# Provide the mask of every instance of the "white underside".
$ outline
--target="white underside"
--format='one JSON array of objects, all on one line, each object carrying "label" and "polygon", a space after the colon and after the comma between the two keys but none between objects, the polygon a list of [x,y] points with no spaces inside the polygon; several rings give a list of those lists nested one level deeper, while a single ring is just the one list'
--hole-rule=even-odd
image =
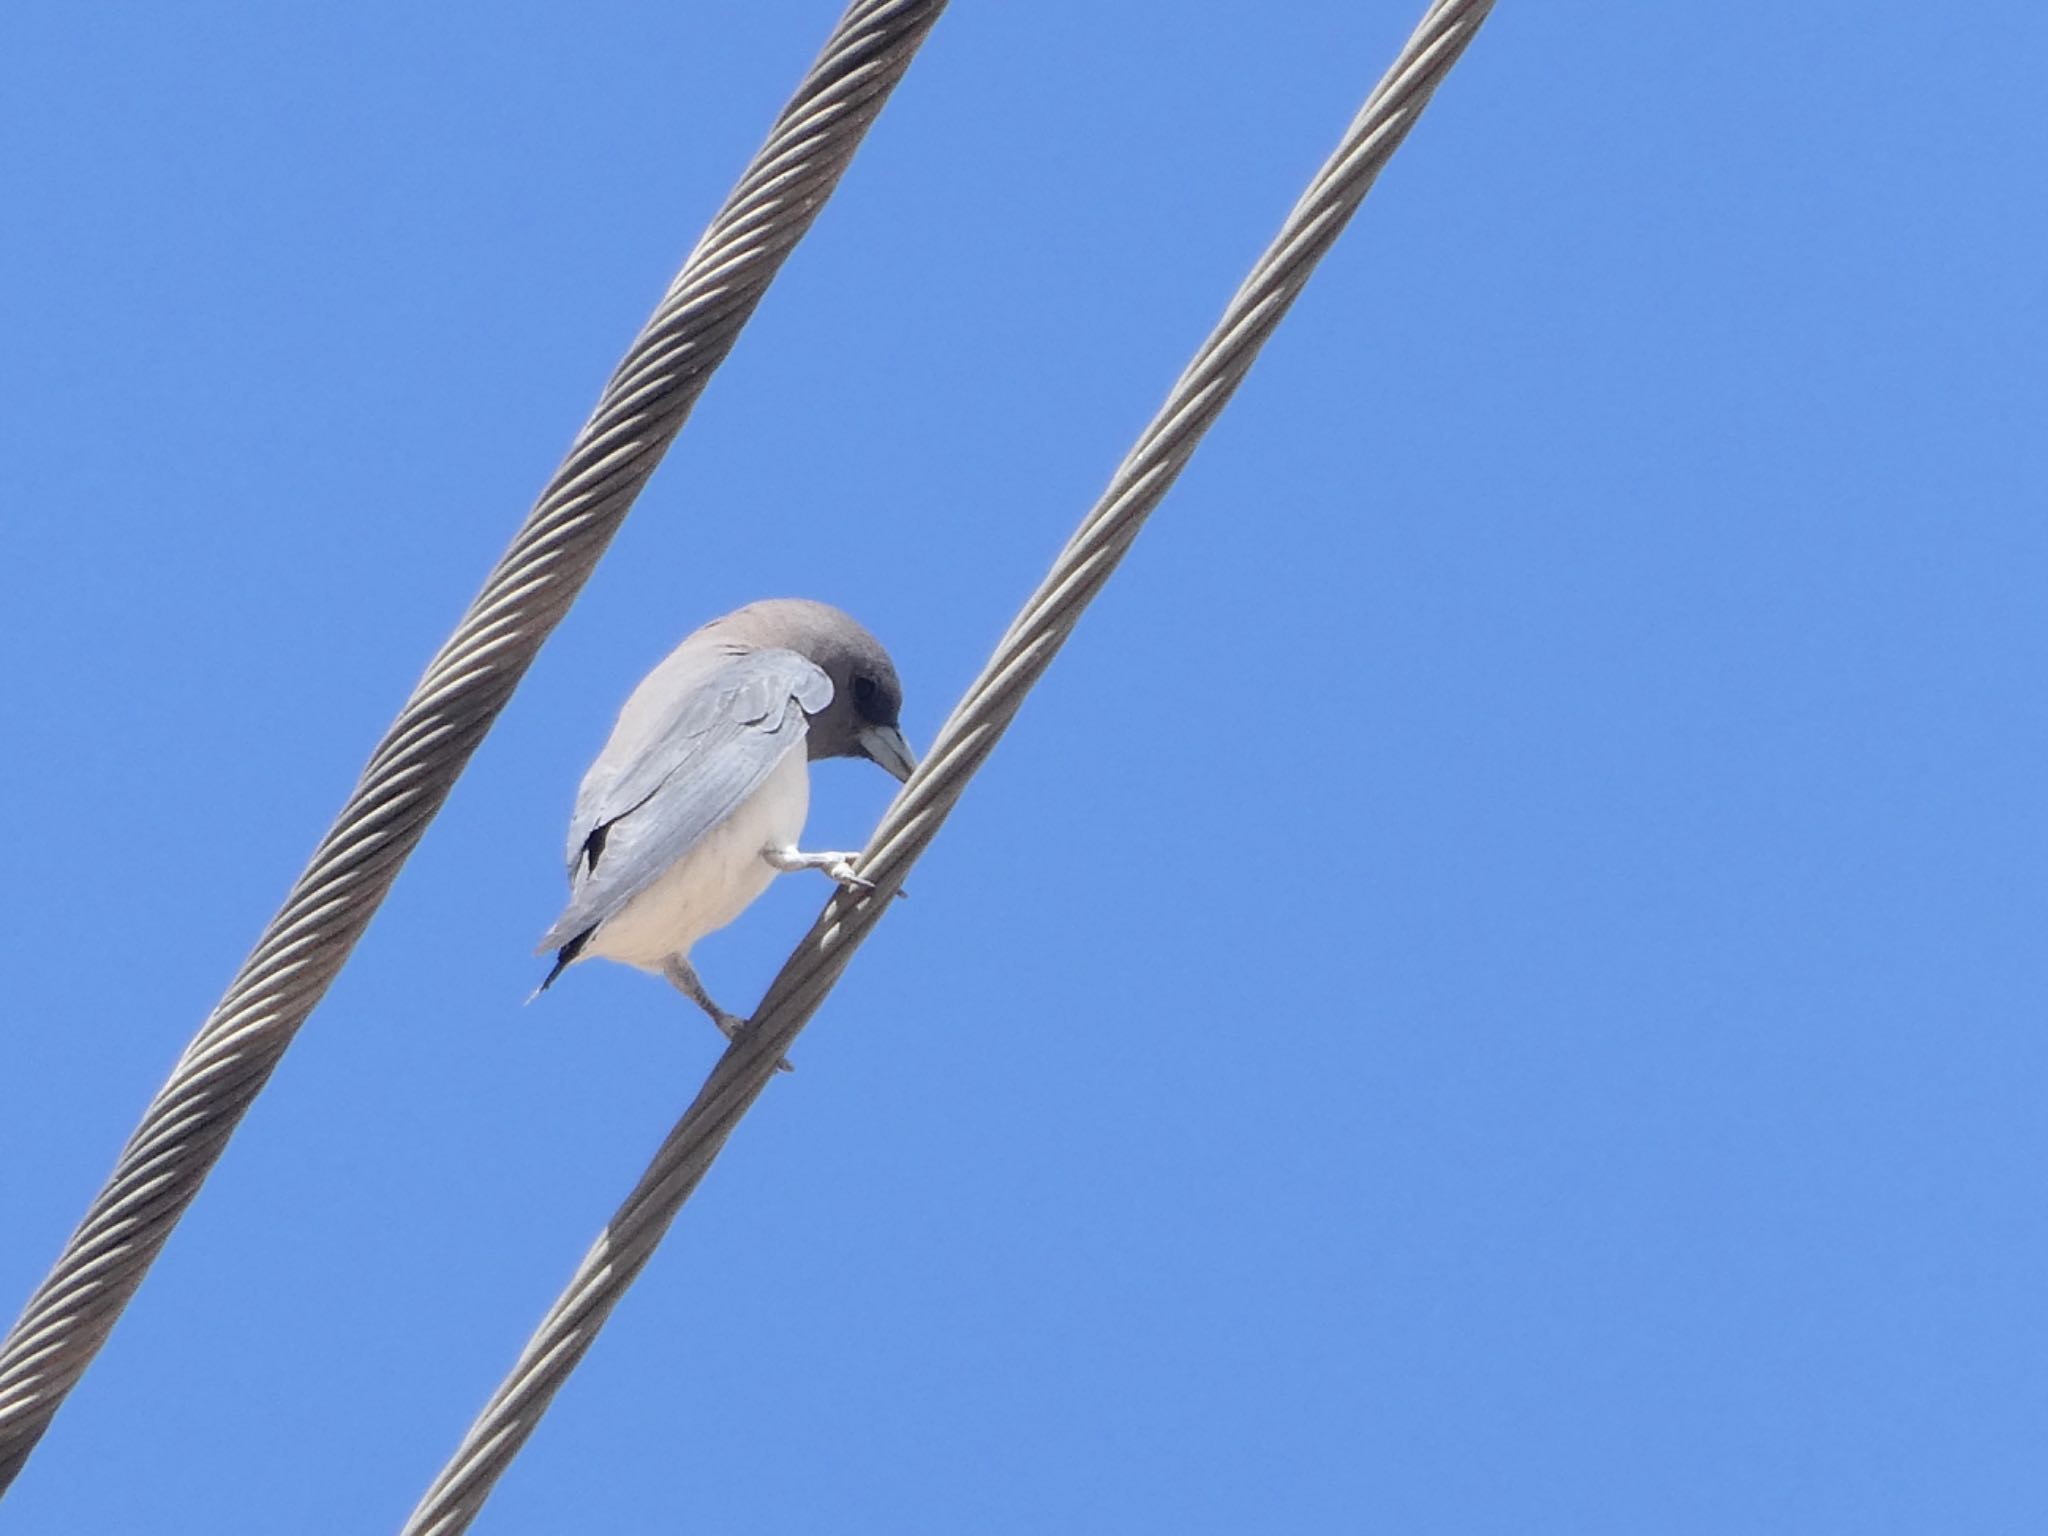
[{"label": "white underside", "polygon": [[763,849],[795,847],[809,810],[807,756],[800,743],[782,758],[758,791],[648,887],[599,927],[583,952],[658,973],[671,957],[685,956],[699,939],[729,923],[763,892],[776,873],[762,856]]}]

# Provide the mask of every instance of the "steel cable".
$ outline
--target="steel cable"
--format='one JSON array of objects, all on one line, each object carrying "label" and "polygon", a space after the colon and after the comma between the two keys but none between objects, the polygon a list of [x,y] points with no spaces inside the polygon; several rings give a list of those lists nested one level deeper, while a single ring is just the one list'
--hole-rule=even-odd
[{"label": "steel cable", "polygon": [[593,414],[479,594],[377,747],[348,801],[235,978],[154,1099],[88,1213],[0,1346],[0,1491],[8,1487],[104,1339],[297,1031],[346,961],[402,865],[555,624],[559,622],[785,258],[813,221],[942,9],[945,0],[857,0],[846,9],[797,91],[606,387]]},{"label": "steel cable", "polygon": [[1492,0],[1439,0],[1430,9],[1111,480],[882,820],[859,867],[876,888],[858,897],[836,894],[771,984],[750,1028],[728,1049],[405,1525],[404,1536],[454,1536],[469,1524],[719,1151],[735,1124],[773,1076],[776,1064],[832,986],[1019,707],[1174,479],[1382,168],[1492,8]]}]

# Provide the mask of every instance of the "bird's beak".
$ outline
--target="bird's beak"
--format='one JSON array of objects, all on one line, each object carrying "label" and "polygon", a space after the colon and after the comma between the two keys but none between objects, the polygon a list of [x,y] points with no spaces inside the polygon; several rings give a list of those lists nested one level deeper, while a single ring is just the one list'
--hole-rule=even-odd
[{"label": "bird's beak", "polygon": [[856,738],[861,753],[885,769],[900,781],[907,781],[916,766],[916,758],[899,728],[892,726],[870,726],[861,730]]}]

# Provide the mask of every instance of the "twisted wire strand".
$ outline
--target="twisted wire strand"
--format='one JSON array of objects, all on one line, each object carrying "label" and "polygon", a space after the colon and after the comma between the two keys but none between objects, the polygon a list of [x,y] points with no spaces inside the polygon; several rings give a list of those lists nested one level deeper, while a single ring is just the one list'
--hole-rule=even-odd
[{"label": "twisted wire strand", "polygon": [[789,252],[810,226],[941,10],[945,0],[858,0],[848,7],[769,135],[610,380],[592,416],[459,625],[372,754],[353,793],[243,966],[152,1102],[84,1220],[0,1347],[0,1492],[9,1485],[97,1350],[298,1029],[338,973],[413,847],[555,624],[559,622]]},{"label": "twisted wire strand", "polygon": [[796,1036],[817,1008],[1001,735],[1238,384],[1306,281],[1492,8],[1493,0],[1437,0],[1371,95],[1073,537],[938,734],[932,748],[883,818],[859,867],[876,888],[861,895],[837,893],[771,984],[750,1026],[728,1049],[405,1525],[404,1536],[454,1536],[468,1527],[502,1471],[532,1432],[556,1391],[582,1356]]}]

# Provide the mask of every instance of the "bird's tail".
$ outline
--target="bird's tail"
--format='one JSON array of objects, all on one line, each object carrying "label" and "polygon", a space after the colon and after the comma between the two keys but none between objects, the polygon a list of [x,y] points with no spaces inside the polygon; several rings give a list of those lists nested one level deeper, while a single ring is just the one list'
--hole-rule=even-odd
[{"label": "bird's tail", "polygon": [[529,1004],[545,992],[564,970],[578,958],[595,931],[594,927],[578,935],[558,950],[551,969],[535,990],[526,1000]]}]

